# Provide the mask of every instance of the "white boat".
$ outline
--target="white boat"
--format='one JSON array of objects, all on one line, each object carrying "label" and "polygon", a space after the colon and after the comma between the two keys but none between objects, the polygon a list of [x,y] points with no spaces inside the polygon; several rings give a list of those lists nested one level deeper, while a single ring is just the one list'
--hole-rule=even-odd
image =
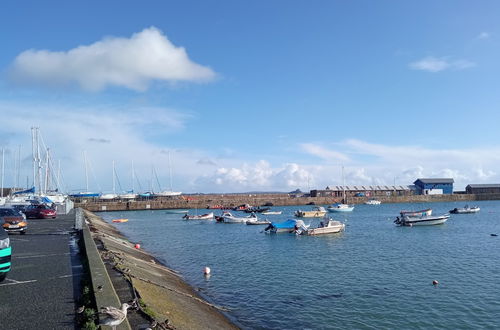
[{"label": "white boat", "polygon": [[103,195],[99,196],[99,199],[106,200],[111,200],[117,198],[118,198],[118,194],[112,193],[108,193],[106,194],[101,194]]},{"label": "white boat", "polygon": [[138,195],[132,192],[126,192],[128,193],[120,194],[118,197],[121,199],[133,199],[137,198]]},{"label": "white boat", "polygon": [[237,217],[230,214],[229,212],[225,212],[223,216],[223,222],[226,223],[245,223],[250,220],[251,221],[258,221],[258,217],[253,213],[251,215],[243,217]]},{"label": "white boat", "polygon": [[174,196],[179,196],[183,193],[181,192],[169,191],[162,191],[160,192],[156,192],[155,195],[158,196],[165,196],[169,197]]},{"label": "white boat", "polygon": [[212,212],[209,213],[200,215],[191,215],[185,214],[183,217],[184,219],[189,220],[212,220],[214,217],[214,213]]},{"label": "white boat", "polygon": [[282,211],[265,211],[260,214],[264,215],[281,215],[282,213]]},{"label": "white boat", "polygon": [[371,199],[369,200],[364,202],[364,204],[369,205],[380,205],[381,203],[381,201],[373,199]]},{"label": "white boat", "polygon": [[339,221],[336,221],[332,219],[324,219],[324,220],[320,222],[319,226],[316,228],[308,229],[304,231],[297,232],[298,234],[307,235],[320,235],[338,233],[344,230],[345,230],[345,224]]},{"label": "white boat", "polygon": [[467,205],[463,208],[454,208],[454,209],[449,211],[449,213],[458,214],[463,214],[476,213],[480,211],[480,208],[476,206],[472,207],[470,207]]},{"label": "white boat", "polygon": [[419,216],[407,216],[397,217],[394,223],[400,226],[412,226],[431,225],[435,225],[442,224],[450,218],[449,214],[438,216],[431,216],[427,215]]},{"label": "white boat", "polygon": [[326,208],[330,212],[352,212],[354,208],[354,206],[346,204],[340,203],[336,203],[338,204],[334,204]]},{"label": "white boat", "polygon": [[165,213],[170,214],[187,214],[188,212],[188,210],[184,209],[169,209],[165,210]]},{"label": "white boat", "polygon": [[271,222],[266,219],[265,220],[251,219],[246,221],[246,225],[267,225],[271,223]]},{"label": "white boat", "polygon": [[323,217],[326,215],[326,211],[324,207],[320,206],[316,206],[310,211],[305,211],[299,210],[295,211],[294,215],[297,217]]},{"label": "white boat", "polygon": [[431,216],[432,214],[432,209],[423,209],[425,210],[412,211],[408,211],[404,210],[400,212],[401,217],[405,216],[414,217],[427,216]]}]

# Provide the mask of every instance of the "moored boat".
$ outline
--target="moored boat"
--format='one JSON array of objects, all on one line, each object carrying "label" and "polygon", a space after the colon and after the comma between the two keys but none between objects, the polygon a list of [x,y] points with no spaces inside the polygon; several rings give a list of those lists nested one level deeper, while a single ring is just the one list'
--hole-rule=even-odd
[{"label": "moored boat", "polygon": [[327,207],[327,210],[330,212],[351,212],[354,210],[354,206],[346,204],[341,203],[337,203]]},{"label": "moored boat", "polygon": [[369,200],[364,202],[364,204],[369,205],[380,205],[381,203],[381,201],[373,199],[371,199]]},{"label": "moored boat", "polygon": [[282,211],[265,211],[260,214],[264,215],[281,215],[282,213]]},{"label": "moored boat", "polygon": [[324,207],[319,206],[315,206],[312,211],[305,211],[299,210],[295,211],[294,215],[297,217],[323,217],[326,215],[326,211]]},{"label": "moored boat", "polygon": [[410,226],[433,225],[437,225],[445,223],[450,217],[450,215],[446,214],[445,215],[435,216],[424,215],[420,216],[407,216],[397,217],[394,223],[400,226]]},{"label": "moored boat", "polygon": [[228,212],[225,212],[225,214],[223,217],[223,222],[226,223],[245,223],[250,220],[251,221],[258,221],[258,217],[253,213],[251,215],[243,217],[237,217],[232,215]]},{"label": "moored boat", "polygon": [[251,219],[246,221],[246,225],[268,225],[272,223],[266,219],[264,220],[255,220]]},{"label": "moored boat", "polygon": [[187,214],[188,212],[188,210],[184,209],[169,209],[165,210],[165,213],[170,214]]},{"label": "moored boat", "polygon": [[208,213],[200,215],[190,215],[186,214],[182,217],[185,219],[188,220],[211,220],[214,218],[214,214],[215,213],[212,212]]},{"label": "moored boat", "polygon": [[277,223],[273,222],[267,226],[264,230],[267,233],[296,233],[298,230],[303,231],[308,229],[310,225],[305,225],[304,221],[302,220],[289,219],[284,222]]},{"label": "moored boat", "polygon": [[432,215],[432,209],[423,209],[425,210],[412,211],[402,210],[400,213],[401,217],[406,216],[411,217],[430,216]]},{"label": "moored boat", "polygon": [[338,233],[344,230],[345,230],[345,224],[339,221],[334,220],[329,218],[327,218],[320,222],[319,226],[316,228],[310,228],[304,231],[298,231],[298,234],[309,235],[320,235]]},{"label": "moored boat", "polygon": [[463,208],[454,208],[454,209],[449,211],[449,213],[458,214],[463,214],[476,213],[480,211],[480,208],[477,206],[470,207],[467,205]]}]

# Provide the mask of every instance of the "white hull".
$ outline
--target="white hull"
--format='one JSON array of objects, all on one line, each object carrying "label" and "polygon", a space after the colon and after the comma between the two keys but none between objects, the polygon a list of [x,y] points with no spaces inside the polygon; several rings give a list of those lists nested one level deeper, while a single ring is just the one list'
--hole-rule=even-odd
[{"label": "white hull", "polygon": [[118,198],[118,195],[116,194],[104,194],[100,196],[99,199],[104,200],[109,200],[113,199]]},{"label": "white hull", "polygon": [[190,215],[186,214],[183,218],[187,220],[211,220],[214,218],[214,214],[212,211],[211,213],[200,215]]},{"label": "white hull", "polygon": [[137,196],[137,194],[129,193],[127,194],[123,194],[118,196],[122,199],[135,199]]},{"label": "white hull", "polygon": [[478,207],[473,207],[471,208],[455,208],[454,210],[450,210],[450,213],[459,214],[465,214],[476,213],[480,211],[480,208]]},{"label": "white hull", "polygon": [[395,224],[402,226],[420,226],[437,225],[445,223],[450,217],[449,215],[444,215],[442,216],[433,216],[411,217],[403,217],[399,222],[396,220]]},{"label": "white hull", "polygon": [[282,213],[282,211],[266,211],[261,213],[263,215],[281,215]]},{"label": "white hull", "polygon": [[181,192],[168,191],[165,191],[161,192],[155,193],[156,196],[168,196],[166,197],[173,196],[179,196],[183,193]]},{"label": "white hull", "polygon": [[244,217],[225,216],[223,218],[223,222],[226,223],[245,223],[248,221],[258,221],[258,219],[257,217],[253,215],[254,216]]},{"label": "white hull", "polygon": [[341,204],[339,205],[333,206],[333,205],[328,207],[327,210],[330,212],[351,212],[354,210],[354,206],[350,206],[346,204]]},{"label": "white hull", "polygon": [[178,209],[173,209],[169,210],[166,210],[165,213],[170,214],[187,214],[188,212],[188,210]]},{"label": "white hull", "polygon": [[304,234],[309,235],[320,235],[338,233],[344,230],[345,228],[345,224],[338,221],[329,221],[329,223],[325,226],[307,230]]}]

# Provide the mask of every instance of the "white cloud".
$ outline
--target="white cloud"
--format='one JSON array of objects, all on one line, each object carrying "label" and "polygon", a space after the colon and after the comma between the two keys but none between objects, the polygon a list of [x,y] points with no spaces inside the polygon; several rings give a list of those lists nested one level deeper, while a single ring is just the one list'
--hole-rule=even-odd
[{"label": "white cloud", "polygon": [[348,161],[349,157],[342,153],[332,150],[326,148],[316,144],[310,143],[302,143],[298,146],[305,152],[318,157],[325,160],[340,161]]},{"label": "white cloud", "polygon": [[151,27],[133,35],[129,38],[108,37],[90,45],[80,46],[65,52],[57,52],[45,50],[27,50],[18,55],[11,67],[10,75],[13,80],[19,83],[34,84],[54,86],[67,86],[76,85],[86,90],[93,91],[98,91],[110,86],[118,86],[140,91],[146,90],[151,81],[158,81],[175,82],[179,81],[202,82],[209,81],[215,78],[214,70],[198,64],[190,60],[185,49],[174,45],[158,29]]},{"label": "white cloud", "polygon": [[466,60],[458,59],[460,60],[451,60],[446,57],[437,58],[430,56],[411,63],[409,65],[411,69],[432,72],[434,73],[446,70],[461,70],[469,68],[476,66],[477,65],[473,62]]},{"label": "white cloud", "polygon": [[479,39],[489,39],[491,37],[490,33],[486,32],[482,31],[484,32],[482,32],[476,37]]}]

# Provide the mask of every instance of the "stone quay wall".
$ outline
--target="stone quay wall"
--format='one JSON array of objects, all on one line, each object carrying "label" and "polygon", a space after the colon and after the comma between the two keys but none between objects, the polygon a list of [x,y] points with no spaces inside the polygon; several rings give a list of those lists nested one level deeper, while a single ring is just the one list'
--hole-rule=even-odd
[{"label": "stone quay wall", "polygon": [[[158,209],[207,209],[208,207],[221,206],[229,208],[244,204],[248,204],[254,206],[261,206],[267,203],[271,203],[276,206],[306,205],[312,203],[319,205],[326,205],[334,203],[341,202],[341,198],[323,197],[297,197],[286,194],[213,194],[209,195],[193,195],[177,197],[160,197],[152,199],[126,200],[110,200],[88,199],[75,200],[75,207],[81,207],[93,212],[108,211],[145,210],[149,209],[153,210]],[[422,195],[400,196],[390,196],[376,197],[384,203],[419,203],[461,201],[465,203],[469,201],[486,200],[500,200],[500,194],[453,194],[451,195]],[[370,198],[365,197],[352,197],[347,201],[351,204],[362,204]]]}]

